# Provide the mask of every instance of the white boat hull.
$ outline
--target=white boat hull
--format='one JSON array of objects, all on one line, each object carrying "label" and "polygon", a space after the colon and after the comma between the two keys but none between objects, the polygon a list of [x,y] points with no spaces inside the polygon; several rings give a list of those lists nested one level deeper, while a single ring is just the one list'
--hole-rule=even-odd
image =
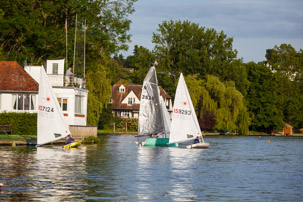
[{"label": "white boat hull", "polygon": [[186,146],[188,147],[186,148],[193,149],[205,149],[209,148],[209,145],[211,144],[204,142],[200,143],[198,143]]}]

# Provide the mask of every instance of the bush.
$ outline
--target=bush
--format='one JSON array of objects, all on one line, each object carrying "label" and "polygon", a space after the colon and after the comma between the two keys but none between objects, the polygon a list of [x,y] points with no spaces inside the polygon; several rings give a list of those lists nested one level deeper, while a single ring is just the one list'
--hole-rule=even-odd
[{"label": "bush", "polygon": [[37,113],[0,113],[0,125],[12,125],[13,133],[15,135],[37,135]]},{"label": "bush", "polygon": [[88,136],[90,137],[85,137],[82,142],[84,144],[96,144],[100,143],[100,139],[98,137]]}]

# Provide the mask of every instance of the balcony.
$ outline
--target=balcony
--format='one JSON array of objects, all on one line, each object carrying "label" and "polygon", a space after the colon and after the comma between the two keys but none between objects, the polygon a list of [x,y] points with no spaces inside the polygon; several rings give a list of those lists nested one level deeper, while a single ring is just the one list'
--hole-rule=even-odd
[{"label": "balcony", "polygon": [[67,77],[62,74],[48,74],[48,77],[51,85],[55,87],[70,87],[85,88],[85,80],[84,78],[74,77],[76,76],[71,76]]}]

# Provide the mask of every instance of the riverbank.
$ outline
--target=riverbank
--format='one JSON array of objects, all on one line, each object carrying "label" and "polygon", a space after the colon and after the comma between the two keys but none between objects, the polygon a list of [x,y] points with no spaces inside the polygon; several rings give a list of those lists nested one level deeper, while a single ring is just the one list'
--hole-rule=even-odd
[{"label": "riverbank", "polygon": [[[12,135],[9,135],[5,136],[1,136],[0,139],[0,145],[14,145],[12,144],[19,145],[27,145],[31,143],[36,143],[37,141],[35,136],[24,136]],[[303,134],[284,135],[278,134],[251,133],[246,136],[272,136],[291,137],[303,137]],[[103,135],[127,135],[134,136],[138,134],[137,132],[118,132],[114,133],[110,132],[100,132],[100,134],[98,130],[98,135],[102,136]],[[204,133],[203,136],[241,136],[239,135],[234,133],[229,134],[211,133]],[[57,144],[64,144],[64,139],[62,139],[49,144],[59,145]],[[75,137],[76,140],[81,141],[82,141],[83,138]]]},{"label": "riverbank", "polygon": [[[1,135],[0,138],[0,145],[28,145],[32,143],[35,143],[32,145],[35,145],[37,141],[37,137],[35,136],[31,136],[13,135]],[[65,141],[64,139],[61,139],[54,142],[48,144],[59,145],[64,145]],[[81,141],[85,138],[81,137],[74,137],[74,139],[78,141]]]}]

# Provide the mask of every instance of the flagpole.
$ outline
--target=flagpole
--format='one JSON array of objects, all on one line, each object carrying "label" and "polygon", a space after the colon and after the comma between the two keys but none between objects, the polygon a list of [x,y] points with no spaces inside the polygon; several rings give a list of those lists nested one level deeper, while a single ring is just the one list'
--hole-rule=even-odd
[{"label": "flagpole", "polygon": [[68,69],[68,43],[67,38],[68,40],[67,35],[67,16],[65,20],[65,24],[66,38],[66,69]]},{"label": "flagpole", "polygon": [[85,77],[85,58],[86,44],[85,45],[86,41],[86,20],[85,18],[84,32],[84,71],[83,69],[84,75],[84,79]]},{"label": "flagpole", "polygon": [[73,68],[74,72],[76,72],[75,69],[75,61],[76,47],[76,37],[77,23],[77,15],[76,13],[76,17],[75,30],[75,34],[74,45],[74,49],[73,64]]}]

